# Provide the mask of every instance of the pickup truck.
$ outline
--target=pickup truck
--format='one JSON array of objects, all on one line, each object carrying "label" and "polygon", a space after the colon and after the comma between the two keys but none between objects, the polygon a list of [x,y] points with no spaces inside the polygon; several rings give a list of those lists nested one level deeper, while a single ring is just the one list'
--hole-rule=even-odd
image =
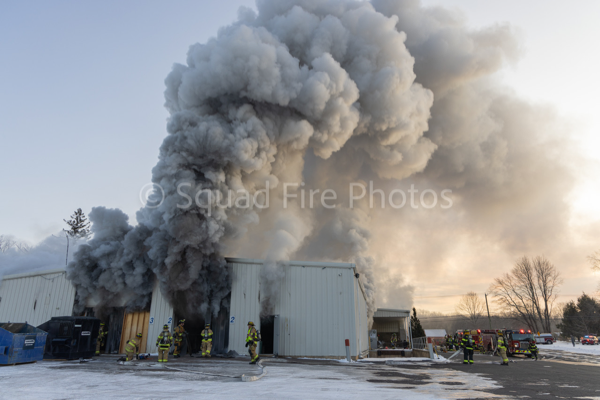
[{"label": "pickup truck", "polygon": [[539,335],[534,335],[534,337],[537,345],[538,344],[553,344],[555,340],[552,334],[547,334],[543,333],[538,336]]}]

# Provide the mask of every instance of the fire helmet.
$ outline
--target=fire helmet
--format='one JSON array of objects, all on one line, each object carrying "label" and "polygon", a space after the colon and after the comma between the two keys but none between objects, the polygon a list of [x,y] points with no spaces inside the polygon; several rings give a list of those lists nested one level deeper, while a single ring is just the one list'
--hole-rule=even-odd
[{"label": "fire helmet", "polygon": [[255,324],[251,321],[249,321],[248,324],[250,326],[254,326]]},{"label": "fire helmet", "polygon": [[185,323],[185,319],[181,319],[181,321],[180,319],[178,323],[181,324]]},{"label": "fire helmet", "polygon": [[137,333],[137,335],[136,336],[140,338],[142,337],[142,333]]},{"label": "fire helmet", "polygon": [[167,324],[166,323],[163,327],[163,329],[168,330],[169,329],[169,325]]}]

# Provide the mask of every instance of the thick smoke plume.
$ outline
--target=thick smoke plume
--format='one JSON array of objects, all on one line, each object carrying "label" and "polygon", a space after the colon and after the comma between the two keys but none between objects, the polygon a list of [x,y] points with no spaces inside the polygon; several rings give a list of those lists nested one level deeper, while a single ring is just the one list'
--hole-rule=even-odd
[{"label": "thick smoke plume", "polygon": [[[66,261],[66,248],[67,242],[64,232],[59,232],[49,236],[37,244],[33,246],[14,238],[9,235],[0,235],[0,284],[3,276],[35,272],[54,269],[64,269]],[[69,261],[73,258],[72,254],[79,246],[85,243],[84,239],[75,240],[71,239],[70,246]]]},{"label": "thick smoke plume", "polygon": [[[191,45],[185,65],[176,64],[166,79],[166,106],[171,114],[152,179],[165,193],[159,206],[144,207],[137,213],[138,226],[132,228],[120,211],[97,208],[90,214],[95,239],[81,247],[68,269],[82,304],[92,299],[100,305],[109,306],[125,303],[133,308],[146,306],[156,276],[163,292],[175,306],[197,314],[218,313],[231,287],[223,255],[266,258],[260,293],[266,312],[274,304],[285,263],[292,258],[356,262],[373,313],[378,290],[381,305],[409,307],[413,290],[403,279],[403,268],[435,255],[423,245],[428,240],[440,240],[436,233],[415,242],[415,232],[441,218],[444,229],[467,211],[475,218],[488,218],[490,207],[496,207],[496,215],[519,208],[533,212],[565,211],[560,199],[548,200],[543,210],[534,210],[535,198],[519,189],[531,184],[545,194],[568,182],[566,169],[551,158],[552,149],[535,123],[547,114],[522,102],[494,82],[493,74],[518,56],[517,42],[509,27],[496,26],[474,32],[467,29],[461,16],[440,8],[424,8],[416,1],[297,1],[273,0],[257,2],[257,11],[241,8],[238,22],[223,28],[208,43]],[[455,209],[449,210],[390,210],[365,202],[349,207],[349,184],[359,182],[389,191],[411,183],[436,190],[453,189]],[[270,194],[269,208],[219,208],[233,191],[236,205],[246,191],[252,196],[267,188]],[[312,189],[336,190],[335,209],[324,208],[318,199],[312,208],[299,203],[302,194]],[[300,197],[284,206],[283,185],[297,183],[294,192]],[[177,207],[188,203],[182,193],[203,206]],[[496,224],[498,237],[508,233]],[[461,217],[458,230],[469,224]],[[550,170],[555,176],[551,182],[545,174]],[[521,215],[514,222],[523,224]],[[489,220],[497,224],[503,218]],[[391,240],[400,231],[401,238]]]}]

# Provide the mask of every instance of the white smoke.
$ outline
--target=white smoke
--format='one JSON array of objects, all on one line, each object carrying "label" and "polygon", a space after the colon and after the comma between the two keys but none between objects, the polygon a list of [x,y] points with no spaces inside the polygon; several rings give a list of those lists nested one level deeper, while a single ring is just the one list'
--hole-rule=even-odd
[{"label": "white smoke", "polygon": [[[21,249],[14,246],[4,252],[0,252],[0,283],[3,276],[43,271],[53,269],[64,269],[66,265],[67,247],[67,241],[64,232],[57,232],[56,234],[49,236],[39,243],[33,246],[26,245]],[[69,246],[69,261],[73,257],[72,255],[80,245],[85,243],[85,239],[80,239],[75,241],[71,239]]]},{"label": "white smoke", "polygon": [[[403,210],[391,216],[379,207],[349,207],[349,183],[368,182],[394,190],[401,182],[425,183],[437,189],[446,184],[456,191],[459,214],[472,205],[478,215],[486,214],[478,200],[492,194],[496,204],[503,199],[501,192],[507,189],[515,196],[510,206],[519,207],[530,202],[513,184],[515,177],[543,186],[544,192],[556,188],[531,165],[547,166],[549,148],[525,157],[519,150],[524,143],[528,148],[540,137],[535,127],[528,138],[522,136],[525,107],[494,82],[492,75],[519,54],[515,39],[508,26],[470,31],[455,13],[439,8],[425,9],[416,1],[326,1],[258,0],[257,11],[241,8],[238,22],[220,29],[216,37],[190,47],[185,65],[176,64],[166,79],[165,104],[171,115],[152,180],[165,191],[159,207],[145,207],[137,213],[138,226],[132,228],[117,211],[96,209],[89,215],[94,225],[94,240],[80,249],[69,269],[82,303],[97,295],[101,304],[110,305],[115,294],[127,292],[128,303],[139,307],[147,302],[154,273],[171,302],[192,312],[217,314],[231,287],[223,255],[260,256],[267,261],[262,273],[261,299],[267,311],[276,299],[283,266],[292,258],[349,261],[357,263],[373,314],[378,284],[385,302],[399,301],[409,308],[413,288],[407,285],[396,267],[408,263],[397,250],[404,243],[392,243],[382,232],[392,223],[400,229],[423,227],[425,222]],[[323,207],[303,208],[297,201],[285,206],[281,188],[287,183],[299,183],[294,192],[299,195],[311,189],[334,189],[338,195],[335,210]],[[269,187],[271,197],[268,209],[219,208],[215,205],[233,191],[238,202],[244,190],[252,196]],[[432,251],[420,243],[416,247],[431,257]],[[561,166],[555,166],[561,179],[567,176]],[[181,208],[188,198],[193,206]],[[559,201],[549,206],[564,207]]]}]

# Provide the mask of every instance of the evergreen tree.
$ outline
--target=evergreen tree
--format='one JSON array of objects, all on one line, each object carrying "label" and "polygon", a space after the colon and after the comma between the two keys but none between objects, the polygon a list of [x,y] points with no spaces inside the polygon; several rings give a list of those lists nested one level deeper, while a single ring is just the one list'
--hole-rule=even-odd
[{"label": "evergreen tree", "polygon": [[415,308],[413,308],[413,314],[411,317],[411,321],[412,337],[414,338],[425,337],[425,333],[420,321],[417,316],[417,313]]},{"label": "evergreen tree", "polygon": [[578,298],[576,303],[572,301],[566,304],[563,309],[563,315],[562,322],[556,326],[562,331],[563,336],[572,336],[579,337],[590,334],[596,334],[600,332],[600,302],[584,293]]},{"label": "evergreen tree", "polygon": [[75,242],[79,239],[86,238],[89,236],[90,230],[89,228],[90,224],[87,219],[81,208],[78,208],[71,217],[70,221],[64,220],[70,229],[64,230],[67,241],[66,258],[65,266],[68,264],[69,244],[71,238]]},{"label": "evergreen tree", "polygon": [[64,220],[70,228],[69,230],[65,230],[66,234],[75,239],[86,238],[89,234],[90,230],[89,228],[90,224],[87,219],[81,208],[78,208],[71,217],[70,221]]}]

